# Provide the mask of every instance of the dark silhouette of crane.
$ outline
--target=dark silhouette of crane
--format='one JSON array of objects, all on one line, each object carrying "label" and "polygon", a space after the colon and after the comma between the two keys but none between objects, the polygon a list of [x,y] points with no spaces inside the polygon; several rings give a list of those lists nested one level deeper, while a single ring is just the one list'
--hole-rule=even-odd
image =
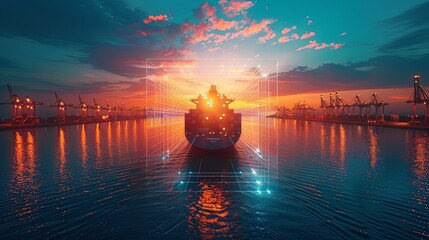
[{"label": "dark silhouette of crane", "polygon": [[78,96],[79,100],[79,104],[74,108],[78,108],[81,109],[81,121],[85,121],[87,120],[87,116],[88,108],[91,106],[89,106],[83,101],[82,100],[80,95]]},{"label": "dark silhouette of crane", "polygon": [[[365,105],[367,106],[366,110],[366,114],[368,118],[371,114],[371,108],[374,107],[375,112],[375,116],[376,120],[379,120],[384,121],[384,118],[385,106],[390,104],[385,102],[375,93],[374,92],[366,102],[365,100]],[[381,114],[380,116],[380,108],[382,109]]]},{"label": "dark silhouette of crane", "polygon": [[34,100],[27,96],[23,98],[14,93],[11,86],[8,83],[7,87],[9,92],[9,99],[1,103],[2,105],[6,104],[13,105],[13,114],[12,123],[13,125],[26,124],[36,124],[36,106],[43,105],[43,102],[39,102]]},{"label": "dark silhouette of crane", "polygon": [[0,104],[3,105],[13,105],[13,111],[12,124],[23,124],[23,104],[22,106],[23,99],[13,92],[12,88],[8,83],[7,86],[9,94],[9,98],[1,103]]},{"label": "dark silhouette of crane", "polygon": [[56,102],[50,105],[50,107],[56,107],[58,115],[57,116],[57,122],[60,123],[66,123],[66,118],[67,108],[74,107],[72,106],[74,105],[65,103],[62,99],[59,98],[57,92],[55,92],[55,94]]},{"label": "dark silhouette of crane", "polygon": [[97,104],[96,100],[94,97],[93,100],[94,106],[90,107],[95,110],[95,113],[96,119],[100,119],[101,117],[101,111],[106,109],[102,108],[100,104]]},{"label": "dark silhouette of crane", "polygon": [[428,107],[429,103],[429,97],[427,92],[426,91],[420,83],[420,76],[415,74],[414,79],[414,89],[413,93],[408,101],[405,102],[409,103],[413,103],[413,106],[411,120],[412,123],[415,123],[418,117],[416,112],[417,104],[424,104],[425,106],[424,110],[425,108],[424,120],[427,125],[429,122],[428,120],[429,116],[429,111]]}]

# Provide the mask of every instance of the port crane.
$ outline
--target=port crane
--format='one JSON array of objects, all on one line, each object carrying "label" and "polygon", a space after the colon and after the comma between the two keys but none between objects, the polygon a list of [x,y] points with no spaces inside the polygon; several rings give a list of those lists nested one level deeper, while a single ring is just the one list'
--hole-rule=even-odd
[{"label": "port crane", "polygon": [[9,99],[8,99],[0,104],[5,105],[13,105],[13,112],[12,123],[13,125],[28,124],[32,124],[36,123],[36,106],[43,105],[43,102],[39,102],[34,100],[27,96],[23,98],[14,93],[11,86],[7,84],[9,95]]},{"label": "port crane", "polygon": [[378,121],[379,113],[379,109],[382,108],[381,116],[381,120],[384,121],[384,118],[385,106],[390,104],[385,102],[375,93],[373,93],[365,103],[366,107],[367,106],[366,110],[366,114],[368,118],[371,114],[371,107],[373,106],[375,110],[375,116]]},{"label": "port crane", "polygon": [[362,109],[366,108],[366,105],[364,101],[363,102],[359,94],[355,96],[353,102],[350,106],[352,107],[352,114],[355,115],[355,108],[357,107],[359,110],[359,116],[362,116]]},{"label": "port crane", "polygon": [[429,97],[427,92],[426,91],[420,83],[420,76],[415,74],[414,79],[414,89],[413,93],[408,101],[405,102],[409,103],[413,104],[411,120],[412,123],[415,123],[417,118],[418,117],[416,112],[417,104],[424,104],[425,106],[424,110],[425,108],[424,120],[427,125],[429,122],[429,108],[428,110],[429,102]]},{"label": "port crane", "polygon": [[13,113],[12,124],[22,124],[23,122],[23,109],[22,102],[23,102],[22,98],[13,92],[12,88],[8,83],[7,86],[9,94],[9,98],[1,103],[0,104],[3,105],[13,105]]},{"label": "port crane", "polygon": [[50,107],[56,107],[57,109],[57,121],[60,123],[66,123],[66,116],[67,108],[74,107],[72,106],[74,105],[65,103],[62,99],[59,98],[57,92],[55,92],[55,94],[56,102],[50,105]]},{"label": "port crane", "polygon": [[90,107],[95,110],[95,115],[98,120],[101,116],[101,110],[104,110],[104,107],[103,109],[99,103],[98,105],[95,98],[93,98],[93,100],[94,106]]},{"label": "port crane", "polygon": [[78,99],[79,97],[79,102],[78,106],[75,106],[75,108],[77,108],[81,109],[81,117],[82,121],[85,121],[87,117],[88,108],[91,106],[88,106],[84,101],[83,102],[81,97],[79,94]]}]

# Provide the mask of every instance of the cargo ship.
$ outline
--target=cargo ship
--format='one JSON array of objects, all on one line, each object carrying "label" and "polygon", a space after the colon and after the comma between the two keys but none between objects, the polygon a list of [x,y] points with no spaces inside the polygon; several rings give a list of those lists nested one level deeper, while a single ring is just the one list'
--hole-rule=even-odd
[{"label": "cargo ship", "polygon": [[233,109],[229,109],[229,105],[235,100],[232,98],[228,98],[224,95],[219,94],[216,88],[216,85],[211,85],[207,96],[202,96],[201,94],[195,99],[190,99],[190,101],[196,104],[196,109],[189,109],[189,113],[185,113],[185,135],[187,139],[193,146],[204,149],[223,149],[233,147],[240,137],[241,133],[241,113],[235,113]]}]

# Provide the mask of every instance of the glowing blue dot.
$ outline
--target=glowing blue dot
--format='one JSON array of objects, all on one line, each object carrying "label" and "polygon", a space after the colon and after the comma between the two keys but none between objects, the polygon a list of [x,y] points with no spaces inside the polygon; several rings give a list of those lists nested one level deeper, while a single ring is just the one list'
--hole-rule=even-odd
[{"label": "glowing blue dot", "polygon": [[256,182],[259,186],[261,183],[258,179]]},{"label": "glowing blue dot", "polygon": [[270,195],[271,191],[267,189],[267,191],[266,189],[267,193],[269,193]]},{"label": "glowing blue dot", "polygon": [[255,174],[256,174],[256,171],[252,170],[252,173]]},{"label": "glowing blue dot", "polygon": [[181,174],[180,170],[178,173],[179,174]]},{"label": "glowing blue dot", "polygon": [[242,174],[241,170],[239,173]]},{"label": "glowing blue dot", "polygon": [[165,157],[161,158],[164,160],[165,160]]},{"label": "glowing blue dot", "polygon": [[181,181],[180,180],[180,184],[183,184],[185,182]]},{"label": "glowing blue dot", "polygon": [[192,174],[191,170],[189,173]]},{"label": "glowing blue dot", "polygon": [[259,190],[256,191],[260,194],[261,194],[261,191]]}]

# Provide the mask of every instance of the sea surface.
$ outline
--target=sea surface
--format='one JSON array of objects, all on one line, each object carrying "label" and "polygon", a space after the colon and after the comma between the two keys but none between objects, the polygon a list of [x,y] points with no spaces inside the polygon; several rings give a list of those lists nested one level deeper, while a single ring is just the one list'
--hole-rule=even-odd
[{"label": "sea surface", "polygon": [[234,148],[224,151],[204,151],[192,147],[183,136],[183,125],[174,120],[146,119],[93,124],[7,130],[0,131],[0,239],[251,239],[429,239],[429,134],[425,131],[273,119],[264,119],[262,127],[251,121],[244,120],[242,137]]}]

